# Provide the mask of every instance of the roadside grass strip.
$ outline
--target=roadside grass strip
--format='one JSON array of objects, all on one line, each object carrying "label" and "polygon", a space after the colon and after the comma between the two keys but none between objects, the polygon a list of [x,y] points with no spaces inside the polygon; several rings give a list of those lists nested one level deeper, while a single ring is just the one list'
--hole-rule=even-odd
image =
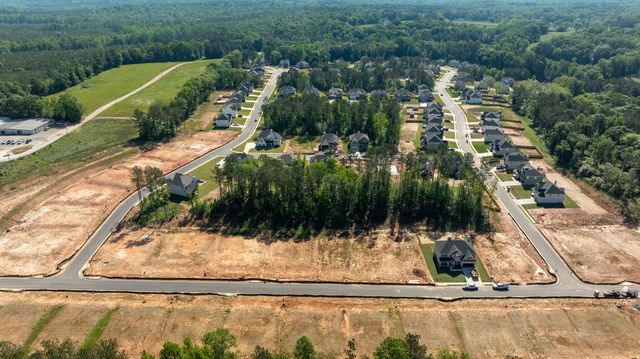
[{"label": "roadside grass strip", "polygon": [[99,319],[95,325],[88,334],[83,343],[81,348],[92,348],[101,338],[103,333],[110,321],[111,317],[114,312],[118,310],[117,306],[116,308],[110,309]]},{"label": "roadside grass strip", "polygon": [[64,305],[55,305],[50,308],[36,323],[32,329],[29,335],[23,343],[22,348],[25,353],[29,352],[31,347],[36,340],[39,335],[45,328],[50,321],[54,319],[57,314],[64,308]]}]

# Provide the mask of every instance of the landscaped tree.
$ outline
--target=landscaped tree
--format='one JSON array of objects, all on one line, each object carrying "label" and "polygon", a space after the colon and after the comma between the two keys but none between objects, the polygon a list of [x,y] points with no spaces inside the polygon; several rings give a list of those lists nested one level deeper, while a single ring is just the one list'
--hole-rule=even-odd
[{"label": "landscaped tree", "polygon": [[297,341],[294,347],[293,354],[294,359],[316,359],[316,353],[314,347],[312,343],[306,336],[301,336]]},{"label": "landscaped tree", "polygon": [[402,339],[387,337],[379,344],[374,353],[374,359],[410,359],[409,351],[408,351],[406,343]]},{"label": "landscaped tree", "polygon": [[135,188],[139,198],[139,202],[142,202],[143,198],[141,193],[140,190],[144,185],[145,187],[145,179],[144,172],[142,168],[138,166],[134,166],[131,170],[131,181],[133,184]]},{"label": "landscaped tree", "polygon": [[237,357],[237,354],[231,350],[236,347],[236,338],[227,328],[219,328],[212,332],[207,333],[203,336],[202,341],[207,352],[210,359],[232,359]]}]

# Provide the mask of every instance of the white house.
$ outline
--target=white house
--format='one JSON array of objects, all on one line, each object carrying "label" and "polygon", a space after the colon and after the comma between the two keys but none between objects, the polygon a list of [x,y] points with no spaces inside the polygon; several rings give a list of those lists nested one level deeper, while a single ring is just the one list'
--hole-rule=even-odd
[{"label": "white house", "polygon": [[194,177],[179,173],[175,173],[172,178],[168,182],[168,189],[170,193],[176,195],[184,197],[189,197],[193,195],[197,188],[198,184],[198,179]]}]

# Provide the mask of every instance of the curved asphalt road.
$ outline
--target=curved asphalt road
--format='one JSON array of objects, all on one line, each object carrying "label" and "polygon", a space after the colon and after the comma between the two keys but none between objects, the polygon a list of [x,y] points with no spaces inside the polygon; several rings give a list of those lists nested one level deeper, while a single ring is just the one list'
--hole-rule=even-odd
[{"label": "curved asphalt road", "polygon": [[[49,277],[0,277],[0,289],[13,291],[32,290],[161,293],[217,294],[228,295],[320,296],[343,297],[433,298],[444,299],[473,298],[540,297],[592,297],[594,289],[605,289],[611,286],[594,286],[583,283],[576,277],[520,208],[516,205],[503,187],[499,185],[496,192],[500,200],[504,202],[513,217],[557,275],[559,281],[550,285],[512,286],[508,292],[496,292],[486,285],[475,292],[463,292],[459,286],[446,286],[367,284],[245,281],[200,280],[179,279],[173,280],[90,278],[82,276],[82,271],[91,258],[138,200],[137,194],[133,193],[114,210],[103,224],[68,263],[64,264],[59,274]],[[233,148],[249,139],[256,129],[261,112],[260,108],[274,90],[276,82],[282,70],[276,70],[259,98],[243,132],[236,139],[180,168],[175,172],[188,172],[216,157],[228,155]],[[473,148],[463,140],[467,136],[464,114],[443,89],[454,73],[450,70],[437,85],[437,91],[443,94],[443,100],[455,116],[460,148],[466,152],[474,153]]]}]

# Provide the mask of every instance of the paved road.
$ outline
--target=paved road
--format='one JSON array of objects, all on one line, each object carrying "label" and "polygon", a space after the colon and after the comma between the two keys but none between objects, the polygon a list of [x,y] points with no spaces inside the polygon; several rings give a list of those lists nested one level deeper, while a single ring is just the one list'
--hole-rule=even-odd
[{"label": "paved road", "polygon": [[[191,280],[184,279],[168,280],[91,278],[82,276],[82,270],[112,231],[137,202],[137,194],[133,194],[120,204],[104,223],[72,259],[62,267],[61,271],[56,275],[44,278],[29,277],[25,278],[11,277],[0,278],[0,288],[6,290],[37,290],[160,293],[220,294],[225,295],[321,296],[344,297],[432,298],[445,299],[474,298],[494,298],[517,297],[527,298],[542,297],[592,297],[594,288],[605,289],[611,286],[593,286],[580,282],[573,274],[529,219],[511,199],[503,188],[499,186],[497,190],[498,197],[503,201],[514,218],[557,274],[559,279],[556,283],[549,285],[512,286],[509,292],[497,292],[486,286],[474,292],[463,292],[459,286],[443,286],[370,284],[310,283],[300,282],[288,283],[253,281]],[[250,138],[256,129],[261,106],[275,88],[277,79],[281,72],[279,69],[266,85],[265,90],[259,98],[245,128],[238,138],[177,170],[181,172],[188,172],[216,157],[229,154],[234,147]],[[442,81],[437,84],[437,90],[445,95],[443,99],[455,116],[461,149],[466,152],[474,153],[472,148],[464,142],[465,135],[464,114],[444,90],[445,83],[454,75],[449,71]]]},{"label": "paved road", "polygon": [[[41,143],[29,150],[19,154],[11,155],[10,159],[14,160],[35,152],[44,147],[58,140],[70,132],[72,132],[83,124],[95,118],[100,114],[116,104],[134,95],[155,83],[177,68],[185,64],[184,62],[175,65],[165,70],[146,83],[132,91],[100,107],[88,115],[84,117],[80,123],[67,127],[64,131],[60,130],[60,134],[51,137],[46,141]],[[1,157],[0,162],[8,161],[9,157]]]}]

